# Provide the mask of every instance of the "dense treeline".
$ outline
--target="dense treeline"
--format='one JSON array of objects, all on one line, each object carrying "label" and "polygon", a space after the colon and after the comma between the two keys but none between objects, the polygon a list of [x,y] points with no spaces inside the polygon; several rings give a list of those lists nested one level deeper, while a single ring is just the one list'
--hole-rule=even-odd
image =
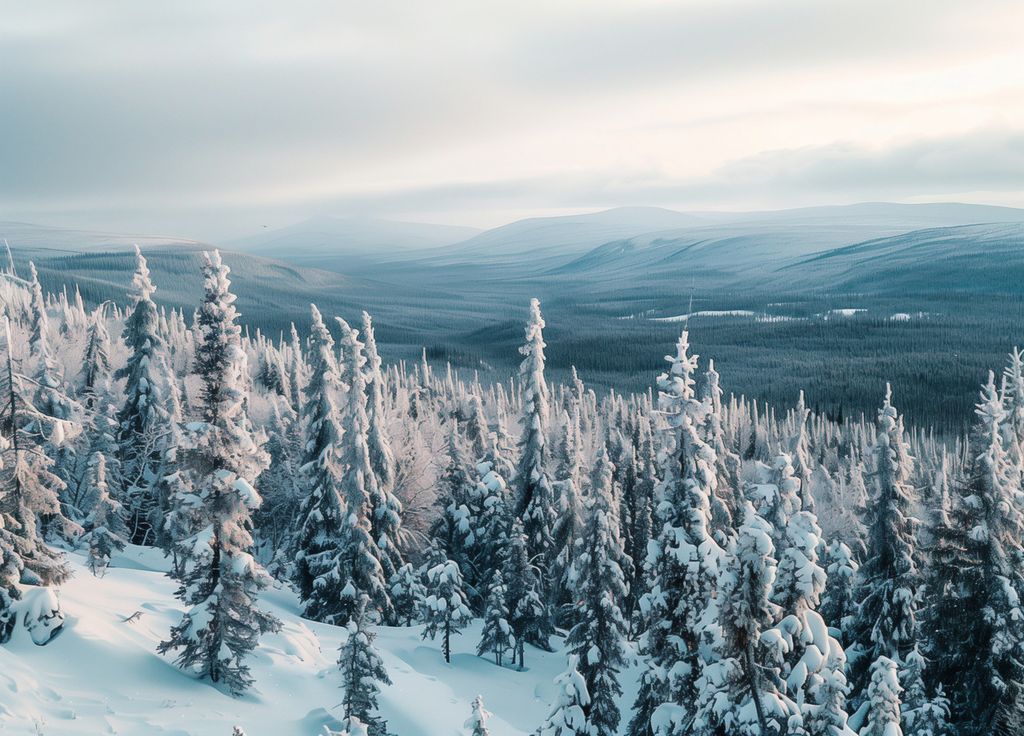
[{"label": "dense treeline", "polygon": [[[1019,338],[1024,302],[1017,286],[1002,279],[980,279],[969,289],[938,292],[930,285],[894,291],[889,283],[859,285],[855,291],[820,290],[812,279],[777,285],[768,275],[744,289],[718,284],[721,274],[674,279],[659,278],[656,269],[625,284],[579,282],[561,275],[530,279],[478,278],[473,268],[420,273],[369,274],[388,283],[300,269],[241,255],[234,262],[244,328],[278,338],[314,300],[327,312],[355,322],[364,308],[379,320],[379,340],[393,360],[416,360],[424,344],[435,361],[452,363],[468,374],[477,370],[487,382],[503,381],[516,374],[515,350],[522,329],[513,316],[530,295],[541,297],[551,324],[548,370],[553,380],[566,382],[574,365],[598,391],[644,392],[659,369],[665,344],[672,343],[680,325],[650,318],[720,310],[743,310],[787,318],[765,322],[749,317],[697,316],[692,321],[695,345],[699,353],[714,356],[729,377],[730,392],[777,406],[791,406],[802,389],[811,405],[833,416],[872,416],[883,385],[891,381],[910,422],[956,435],[969,428],[976,386]],[[44,291],[78,290],[91,308],[106,300],[120,301],[134,265],[128,251],[59,255],[39,250],[37,262]],[[147,249],[157,285],[156,303],[190,314],[201,295],[198,282],[186,276],[200,269],[201,251],[194,247]],[[831,309],[867,309],[843,318],[824,319]],[[309,327],[299,319],[299,333],[305,337]],[[891,320],[894,314],[907,314],[910,320]],[[18,260],[18,268],[27,272],[27,260]]]},{"label": "dense treeline", "polygon": [[[189,673],[239,695],[253,683],[246,659],[278,622],[259,607],[259,592],[274,578],[295,588],[307,617],[346,629],[338,660],[347,734],[387,734],[377,706],[378,689],[390,681],[373,643],[374,625],[419,626],[449,660],[452,640],[475,617],[484,621],[477,652],[498,667],[526,667],[531,649],[562,649],[568,657],[542,736],[715,736],[750,735],[972,736],[1019,733],[1024,724],[1024,423],[1024,361],[1015,351],[1001,379],[990,373],[975,404],[970,437],[938,439],[929,429],[908,427],[898,408],[901,383],[880,392],[875,417],[844,412],[845,398],[810,409],[799,391],[788,411],[729,392],[728,362],[699,363],[684,329],[652,390],[596,393],[569,367],[564,382],[550,382],[547,326],[537,300],[530,302],[517,376],[484,385],[449,366],[383,364],[371,316],[363,312],[357,328],[312,306],[308,324],[272,339],[242,330],[227,267],[216,252],[202,255],[202,296],[190,313],[158,308],[146,259],[137,251],[128,305],[102,304],[89,312],[81,295],[45,295],[33,266],[23,281],[9,263],[0,282],[4,325],[0,397],[0,643],[11,639],[19,616],[39,645],[50,640],[65,618],[53,590],[68,575],[62,547],[83,546],[97,576],[127,543],[160,547],[168,555],[184,613],[158,648]],[[794,360],[762,364],[759,381],[806,379],[829,368]],[[646,664],[631,711],[619,711],[620,671],[637,656]],[[889,325],[867,321],[834,328],[831,349],[884,332]],[[478,698],[465,728],[486,735],[487,712]],[[808,321],[785,329],[818,329]]]}]

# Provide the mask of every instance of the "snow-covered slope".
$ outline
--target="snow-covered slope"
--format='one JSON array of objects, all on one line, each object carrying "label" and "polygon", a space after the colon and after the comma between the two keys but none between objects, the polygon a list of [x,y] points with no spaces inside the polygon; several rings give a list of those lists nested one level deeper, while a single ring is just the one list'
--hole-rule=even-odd
[{"label": "snow-covered slope", "polygon": [[510,257],[527,255],[530,259],[560,256],[583,252],[603,243],[651,232],[698,225],[704,222],[701,218],[667,209],[648,207],[622,207],[589,214],[524,219],[491,229],[455,245],[435,251],[440,260],[496,260],[500,262]]},{"label": "snow-covered slope", "polygon": [[386,254],[444,246],[465,240],[479,233],[476,228],[364,218],[315,217],[283,228],[266,231],[227,242],[233,249],[274,257],[286,256],[290,258],[302,257],[358,255],[379,253]]},{"label": "snow-covered slope", "polygon": [[[173,595],[175,583],[164,575],[166,564],[158,550],[132,546],[115,557],[106,577],[96,578],[85,568],[82,555],[70,555],[75,575],[61,588],[60,597],[67,618],[63,632],[47,645],[38,648],[21,626],[7,645],[0,647],[0,733],[54,736],[113,734],[128,736],[230,736],[233,725],[241,725],[249,736],[310,736],[323,733],[323,725],[339,727],[340,677],[335,663],[340,636],[337,628],[299,618],[296,597],[286,589],[270,590],[261,597],[262,605],[283,620],[282,632],[264,636],[250,663],[257,683],[247,696],[235,699],[205,682],[192,679],[154,650],[183,610]],[[554,692],[553,679],[565,666],[565,655],[528,648],[526,672],[497,667],[474,653],[479,634],[479,620],[453,640],[452,664],[445,664],[437,643],[420,639],[421,628],[379,628],[377,642],[393,685],[382,690],[381,709],[391,732],[400,736],[453,736],[461,734],[474,697],[479,693],[493,716],[489,723],[493,736],[513,736],[532,733],[545,717]],[[635,669],[624,674],[623,712],[627,712],[635,692]]]},{"label": "snow-covered slope", "polygon": [[784,222],[810,224],[818,223],[845,224],[869,227],[905,230],[933,227],[951,227],[960,225],[984,223],[1013,223],[1024,222],[1024,208],[950,202],[917,203],[863,202],[845,205],[817,206],[769,211],[698,213],[703,217],[716,222],[779,223]]},{"label": "snow-covered slope", "polygon": [[109,232],[55,227],[22,222],[0,221],[0,239],[7,240],[10,247],[18,253],[53,253],[68,252],[73,253],[130,250],[137,244],[144,249],[155,248],[180,247],[193,250],[213,247],[191,239],[169,236]]}]

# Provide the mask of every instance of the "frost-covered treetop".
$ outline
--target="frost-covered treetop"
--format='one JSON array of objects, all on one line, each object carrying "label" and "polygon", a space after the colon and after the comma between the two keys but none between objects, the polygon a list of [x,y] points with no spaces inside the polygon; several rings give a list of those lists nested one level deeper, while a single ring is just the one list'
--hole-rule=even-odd
[{"label": "frost-covered treetop", "polygon": [[539,730],[539,736],[585,736],[591,732],[588,726],[585,708],[589,707],[591,701],[586,682],[577,668],[578,662],[576,655],[569,655],[567,670],[555,678],[557,693],[551,707],[551,712]]},{"label": "frost-covered treetop", "polygon": [[137,244],[134,248],[135,252],[136,266],[128,291],[128,295],[134,306],[143,301],[150,301],[156,289],[152,282],[146,258],[142,254],[141,250]]},{"label": "frost-covered treetop", "polygon": [[913,463],[904,434],[903,421],[893,404],[891,385],[887,383],[884,401],[878,416],[878,429],[875,448],[877,469],[890,475],[890,482],[904,484],[910,479],[913,469]]},{"label": "frost-covered treetop", "polygon": [[520,352],[524,357],[520,367],[524,393],[524,401],[532,404],[528,413],[537,426],[533,427],[537,434],[536,440],[543,443],[548,421],[548,389],[544,375],[545,361],[543,331],[545,323],[541,313],[539,300],[535,298],[530,301],[530,313],[525,332],[525,343],[520,348]]},{"label": "frost-covered treetop", "polygon": [[46,346],[49,332],[49,324],[46,306],[36,268],[34,262],[29,262],[30,274],[31,308],[32,309],[33,325],[30,343],[33,353],[37,355],[44,354],[45,359],[49,360],[48,350]]},{"label": "frost-covered treetop", "polygon": [[689,355],[688,331],[684,330],[677,343],[675,356],[665,356],[665,360],[671,364],[669,371],[660,375],[658,379],[658,386],[661,393],[666,394],[677,401],[681,400],[686,401],[693,399],[695,382],[693,375],[696,371],[698,366],[698,355]]}]

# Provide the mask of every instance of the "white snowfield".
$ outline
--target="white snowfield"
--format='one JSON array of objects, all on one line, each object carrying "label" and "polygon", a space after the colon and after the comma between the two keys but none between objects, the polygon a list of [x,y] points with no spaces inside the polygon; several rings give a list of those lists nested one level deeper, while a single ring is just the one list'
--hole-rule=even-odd
[{"label": "white snowfield", "polygon": [[[36,646],[20,621],[11,642],[0,648],[0,733],[52,736],[118,734],[122,736],[231,736],[234,725],[242,727],[248,736],[311,736],[324,734],[324,726],[340,727],[342,693],[336,661],[341,629],[300,618],[297,597],[287,589],[268,590],[261,597],[261,605],[282,620],[282,632],[264,636],[249,661],[256,683],[248,694],[236,699],[207,682],[194,679],[156,652],[157,644],[180,618],[182,606],[173,596],[175,583],[164,574],[167,564],[159,550],[132,546],[115,555],[106,577],[96,579],[85,566],[83,554],[70,554],[74,576],[59,589],[66,620],[63,631],[46,646]],[[382,687],[381,710],[391,733],[400,736],[453,736],[468,733],[463,725],[472,712],[472,701],[479,693],[492,716],[488,723],[492,736],[517,736],[533,733],[546,716],[555,691],[554,678],[565,669],[566,655],[527,648],[525,672],[500,667],[474,654],[481,625],[478,619],[453,640],[452,664],[445,665],[438,642],[420,639],[422,628],[378,628],[376,642],[394,685]],[[639,668],[623,673],[622,730],[627,725]]]},{"label": "white snowfield", "polygon": [[684,322],[696,317],[728,317],[732,316],[741,317],[748,317],[757,316],[757,313],[749,310],[705,310],[684,314],[665,317],[653,318],[652,321],[659,322]]}]

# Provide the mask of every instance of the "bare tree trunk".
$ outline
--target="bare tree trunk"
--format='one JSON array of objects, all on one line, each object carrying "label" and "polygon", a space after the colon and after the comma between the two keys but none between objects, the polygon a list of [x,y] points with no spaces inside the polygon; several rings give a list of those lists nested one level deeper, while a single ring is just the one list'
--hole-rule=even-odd
[{"label": "bare tree trunk", "polygon": [[749,642],[745,648],[744,655],[745,660],[744,667],[747,677],[750,690],[750,694],[754,703],[760,726],[762,736],[768,736],[768,731],[767,724],[760,695],[756,683],[754,664],[751,646]]}]

